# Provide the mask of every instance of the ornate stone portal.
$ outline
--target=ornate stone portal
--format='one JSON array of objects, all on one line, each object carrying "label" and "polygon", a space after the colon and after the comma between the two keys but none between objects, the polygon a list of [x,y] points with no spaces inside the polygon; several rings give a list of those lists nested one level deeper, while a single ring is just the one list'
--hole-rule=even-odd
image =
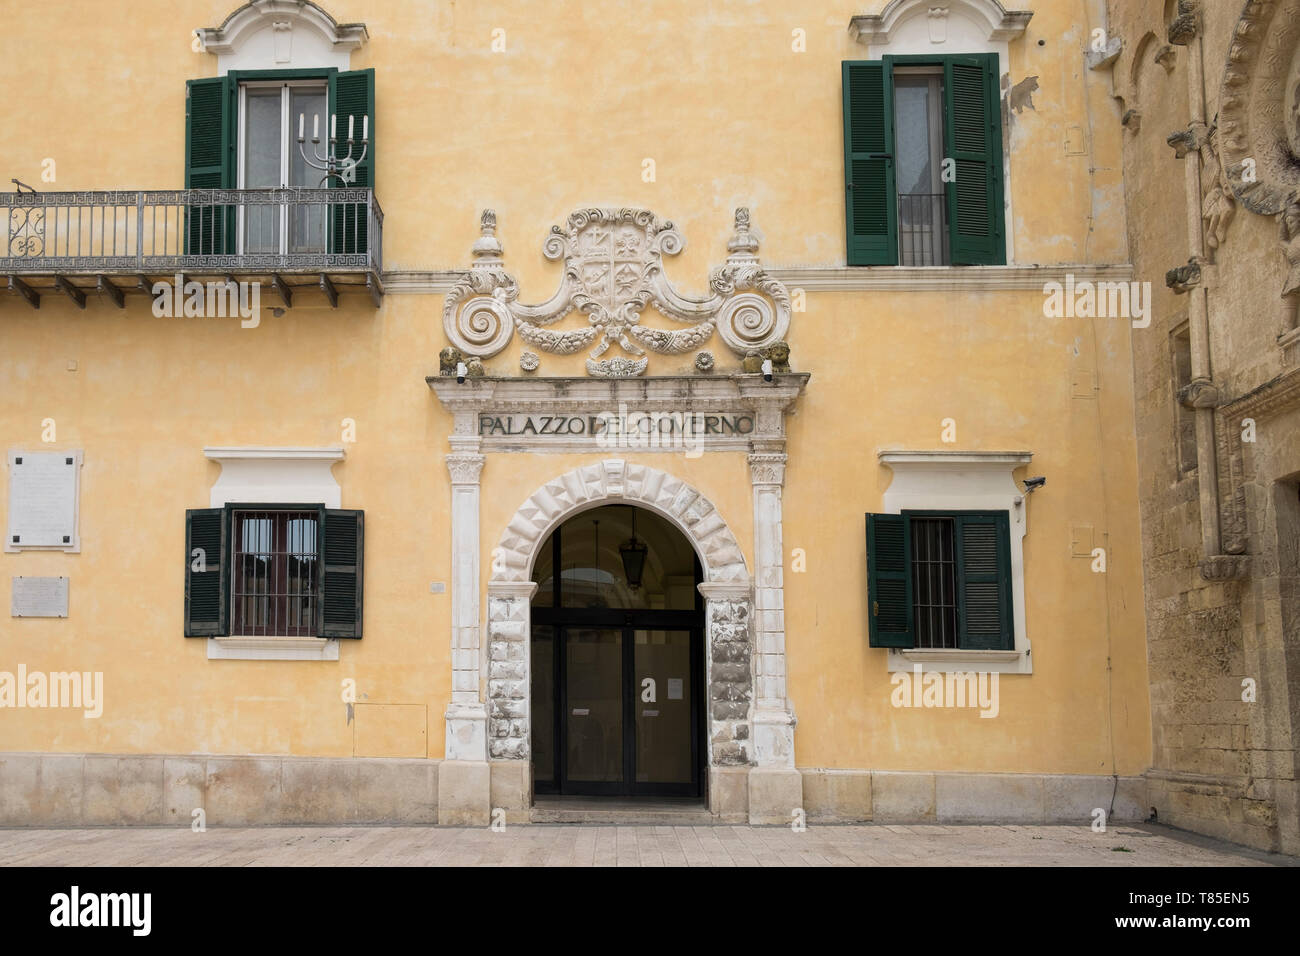
[{"label": "ornate stone portal", "polygon": [[[446,800],[448,822],[485,823],[491,805],[524,822],[531,806],[530,741],[530,601],[537,586],[530,578],[537,552],[552,530],[574,514],[610,501],[639,505],[666,517],[688,538],[701,561],[706,612],[707,747],[710,805],[719,816],[759,823],[784,823],[801,801],[801,777],[794,765],[794,713],[786,692],[781,501],[785,468],[785,413],[805,388],[809,375],[784,371],[765,381],[761,375],[574,381],[570,379],[428,377],[428,385],[455,416],[446,461],[452,477],[452,698],[446,714],[446,757],[439,774],[440,820]],[[627,422],[642,414],[650,421],[677,425],[703,408],[720,428],[703,432],[685,454],[715,456],[720,480],[729,482],[726,453],[744,452],[752,490],[754,539],[750,563],[722,513],[697,487],[662,469],[626,456],[641,451],[675,449],[624,443],[632,436],[622,431],[610,447],[592,443],[591,435],[544,434],[505,439],[495,433],[500,420],[584,423],[599,409],[618,409]],[[485,642],[480,640],[480,476],[489,453],[567,453],[604,447],[611,456],[559,473],[525,498],[490,552]],[[742,434],[721,432],[725,419],[752,423]]]},{"label": "ornate stone portal", "polygon": [[[645,350],[662,354],[681,354],[701,348],[716,332],[738,357],[785,339],[792,305],[785,286],[762,270],[757,256],[758,242],[750,232],[749,210],[738,208],[727,263],[711,272],[709,296],[693,297],[678,292],[664,274],[663,257],[679,254],[685,242],[672,224],[643,209],[582,209],[570,214],[565,227],[555,226],[542,246],[545,257],[565,262],[559,289],[546,301],[532,306],[520,302],[518,283],[505,269],[493,210],[483,211],[480,238],[473,246],[474,265],[445,298],[443,322],[448,339],[465,354],[487,359],[503,350],[516,332],[529,345],[552,354],[570,354],[592,346],[586,369],[593,377],[628,377],[643,374],[650,363]],[[641,324],[642,312],[650,306],[685,328],[661,329]],[[550,328],[575,309],[586,317],[587,325],[564,330]],[[602,357],[616,344],[629,356]]]}]

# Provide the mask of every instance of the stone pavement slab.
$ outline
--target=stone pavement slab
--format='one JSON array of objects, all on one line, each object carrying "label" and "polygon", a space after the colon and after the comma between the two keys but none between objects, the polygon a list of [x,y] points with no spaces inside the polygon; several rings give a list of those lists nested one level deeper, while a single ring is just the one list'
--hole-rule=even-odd
[{"label": "stone pavement slab", "polygon": [[181,828],[0,829],[0,866],[559,866],[1095,866],[1099,867],[1296,866],[1296,858],[1264,853],[1198,835],[1150,825],[1116,826],[1101,834],[1080,826],[912,825],[811,825],[799,833],[788,827],[617,825],[508,825],[503,831],[466,827],[393,826],[211,828],[201,833]]}]

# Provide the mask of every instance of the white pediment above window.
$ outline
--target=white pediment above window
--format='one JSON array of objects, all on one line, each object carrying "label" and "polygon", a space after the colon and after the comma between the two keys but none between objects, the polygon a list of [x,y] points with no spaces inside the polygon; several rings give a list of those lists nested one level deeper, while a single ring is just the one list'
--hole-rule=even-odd
[{"label": "white pediment above window", "polygon": [[889,53],[921,52],[927,47],[950,45],[965,52],[982,52],[990,49],[989,44],[1004,44],[1023,35],[1032,15],[1031,11],[1007,10],[996,0],[891,0],[879,14],[853,16],[850,22],[850,30],[858,41],[871,47],[890,46]]},{"label": "white pediment above window", "polygon": [[342,70],[350,69],[350,54],[368,40],[368,32],[364,23],[339,23],[324,9],[309,0],[251,0],[230,14],[220,27],[198,29],[206,52],[218,55],[219,76],[233,70],[295,69],[333,67]]},{"label": "white pediment above window", "polygon": [[211,489],[209,507],[221,507],[230,503],[323,504],[328,508],[341,508],[341,489],[331,470],[332,466],[346,457],[343,448],[337,446],[318,448],[292,447],[204,447],[205,457],[220,464],[223,471]]}]

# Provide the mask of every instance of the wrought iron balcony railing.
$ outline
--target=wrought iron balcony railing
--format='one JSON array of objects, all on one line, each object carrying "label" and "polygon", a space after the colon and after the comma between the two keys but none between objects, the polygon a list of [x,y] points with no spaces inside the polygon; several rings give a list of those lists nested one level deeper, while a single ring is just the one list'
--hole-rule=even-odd
[{"label": "wrought iron balcony railing", "polygon": [[296,289],[319,289],[334,306],[341,291],[367,291],[378,307],[381,296],[383,214],[371,188],[330,189],[190,190],[0,193],[0,274],[7,279],[8,288],[37,308],[42,294],[65,293],[84,308],[86,292],[99,292],[122,308],[125,294],[148,291],[154,279],[214,277],[265,278],[289,307]]}]

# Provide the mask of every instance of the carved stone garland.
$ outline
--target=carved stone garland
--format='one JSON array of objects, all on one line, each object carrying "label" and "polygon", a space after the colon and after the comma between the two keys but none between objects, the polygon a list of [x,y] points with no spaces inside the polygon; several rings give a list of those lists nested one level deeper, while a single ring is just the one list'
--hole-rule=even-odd
[{"label": "carved stone garland", "polygon": [[[694,297],[677,292],[664,275],[663,256],[679,254],[685,242],[671,222],[658,220],[652,212],[639,209],[580,209],[569,216],[565,227],[554,226],[542,247],[547,259],[563,259],[564,270],[558,290],[545,302],[530,305],[519,302],[518,282],[505,269],[493,210],[484,210],[471,268],[446,297],[442,324],[450,342],[466,354],[486,358],[503,351],[515,332],[530,346],[554,354],[570,354],[593,345],[586,371],[594,377],[627,377],[642,374],[648,366],[647,350],[661,354],[681,354],[701,348],[716,331],[738,357],[785,339],[792,307],[786,286],[763,271],[757,255],[758,243],[750,232],[749,209],[742,207],[735,212],[735,229],[726,263],[710,273],[710,296]],[[640,324],[647,306],[686,328],[662,329]],[[587,326],[563,330],[550,328],[575,309],[587,318]],[[615,344],[631,357],[602,358]]]}]

